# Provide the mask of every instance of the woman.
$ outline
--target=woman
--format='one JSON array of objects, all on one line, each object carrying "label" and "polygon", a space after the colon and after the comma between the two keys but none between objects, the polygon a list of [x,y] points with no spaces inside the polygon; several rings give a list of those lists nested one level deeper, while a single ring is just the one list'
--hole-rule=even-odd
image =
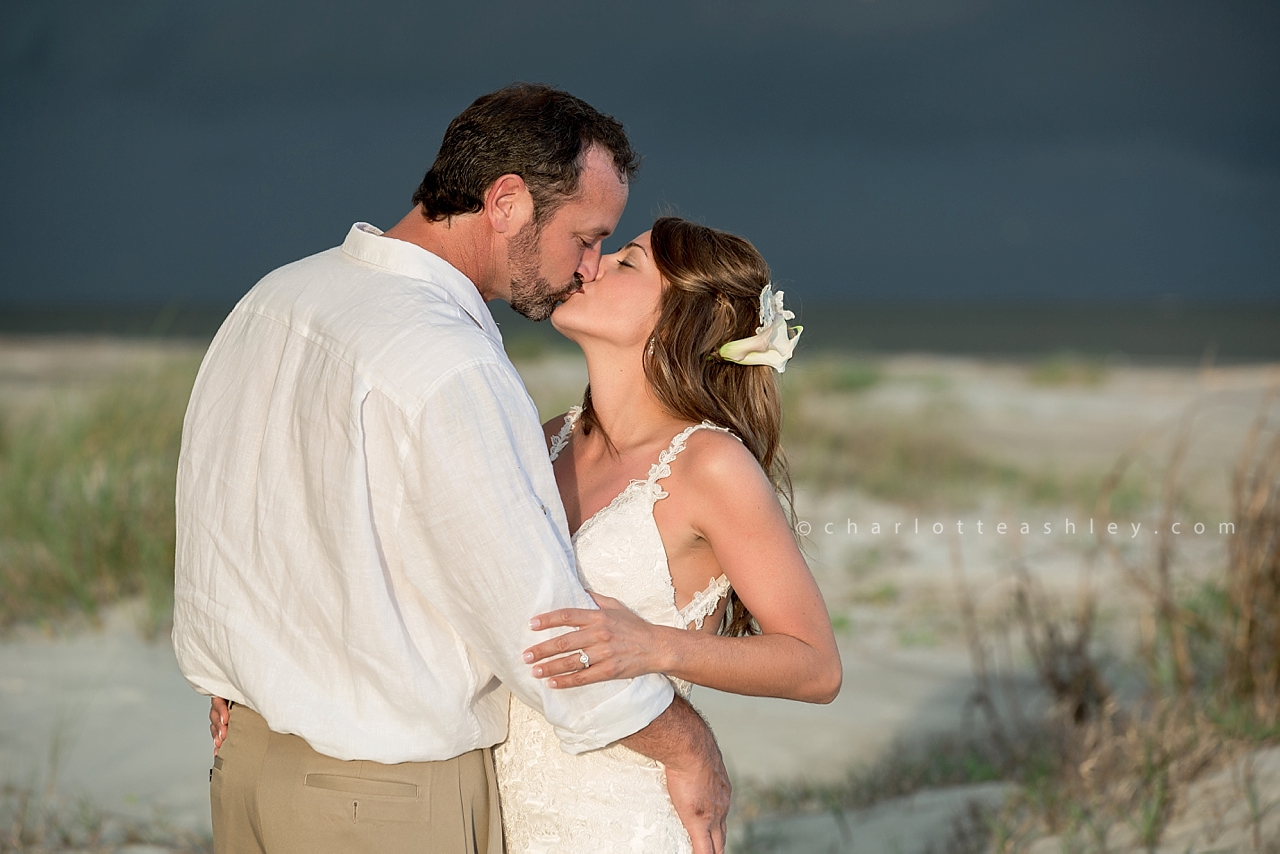
[{"label": "woman", "polygon": [[[680,219],[668,217],[603,261],[598,275],[555,309],[551,323],[584,350],[590,380],[583,404],[543,425],[583,582],[602,608],[598,611],[566,609],[533,617],[535,629],[577,628],[525,651],[525,661],[555,689],[657,672],[666,674],[686,696],[692,683],[741,694],[830,703],[840,688],[841,666],[825,605],[795,541],[779,497],[789,500],[789,481],[779,445],[781,414],[775,371],[782,372],[795,344],[763,258],[747,240]],[[691,851],[691,843],[671,804],[660,765],[620,745],[574,756],[563,753],[553,731],[540,714],[513,699],[507,741],[494,750],[508,852]],[[216,744],[225,734],[216,700],[211,717]]]},{"label": "woman", "polygon": [[[825,605],[792,535],[778,495],[788,496],[788,480],[779,445],[781,412],[773,364],[780,372],[794,345],[764,260],[745,239],[669,216],[615,254],[602,259],[599,275],[555,309],[552,324],[584,350],[590,379],[583,405],[544,425],[583,583],[597,597],[601,611],[564,610],[535,617],[535,628],[578,628],[525,652],[535,674],[559,688],[653,672],[666,673],[685,695],[692,683],[743,694],[829,703],[840,689],[841,668]],[[538,713],[513,700],[507,741],[495,750],[507,851],[689,851],[690,841],[669,803],[660,766],[620,745],[572,757],[562,753],[552,729]]]}]

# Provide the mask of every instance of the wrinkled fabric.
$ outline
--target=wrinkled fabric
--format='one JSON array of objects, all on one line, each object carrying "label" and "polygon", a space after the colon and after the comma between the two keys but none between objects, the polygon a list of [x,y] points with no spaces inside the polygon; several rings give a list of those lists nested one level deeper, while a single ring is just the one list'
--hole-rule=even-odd
[{"label": "wrinkled fabric", "polygon": [[326,756],[388,763],[445,759],[500,742],[507,728],[508,688],[549,720],[564,751],[596,749],[641,729],[669,705],[673,690],[661,675],[555,692],[533,678],[520,655],[550,634],[530,631],[531,616],[560,607],[595,607],[577,580],[567,528],[535,408],[502,347],[500,334],[473,283],[435,254],[357,222],[342,245],[278,269],[255,286],[225,321],[204,358],[187,411],[178,473],[174,645],[182,672],[198,691],[243,703],[259,712],[275,732],[298,735]]}]

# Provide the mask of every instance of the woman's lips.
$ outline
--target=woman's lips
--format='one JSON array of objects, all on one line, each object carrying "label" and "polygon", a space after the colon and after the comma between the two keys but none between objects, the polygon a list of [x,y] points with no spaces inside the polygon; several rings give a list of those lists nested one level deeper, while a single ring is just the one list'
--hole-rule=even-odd
[{"label": "woman's lips", "polygon": [[577,281],[574,285],[559,294],[557,298],[557,304],[563,304],[569,300],[574,296],[583,292],[582,283]]}]

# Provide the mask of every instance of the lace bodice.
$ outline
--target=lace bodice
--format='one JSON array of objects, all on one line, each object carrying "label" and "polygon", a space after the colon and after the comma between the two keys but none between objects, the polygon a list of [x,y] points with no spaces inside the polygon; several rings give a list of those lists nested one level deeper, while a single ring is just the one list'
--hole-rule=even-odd
[{"label": "lace bodice", "polygon": [[[658,482],[671,474],[671,464],[684,449],[691,434],[700,429],[710,429],[734,435],[726,429],[705,421],[680,432],[651,467],[646,480],[633,480],[610,503],[583,522],[572,538],[582,581],[586,588],[620,600],[649,622],[680,628],[693,624],[698,630],[730,590],[728,578],[723,575],[709,581],[707,588],[698,592],[685,608],[677,609],[666,554],[653,514],[655,502],[668,495]],[[566,416],[564,424],[550,446],[551,461],[555,461],[566,445],[581,412],[581,407],[573,407]],[[673,680],[686,696],[689,685]]]},{"label": "lace bodice", "polygon": [[[691,844],[669,801],[661,765],[618,744],[574,757],[562,752],[553,731],[542,716],[513,698],[510,711],[508,739],[495,752],[508,854],[553,852],[690,852]],[[587,589],[618,599],[649,622],[677,628],[700,627],[731,589],[727,576],[714,579],[682,609],[677,608],[665,551],[653,514],[654,503],[667,495],[660,484],[692,433],[702,428],[730,432],[708,421],[681,431],[652,466],[645,480],[633,480],[607,505],[583,522],[572,538],[581,581]],[[574,407],[549,447],[554,462],[568,443],[582,408]],[[686,697],[692,686],[674,678],[675,688]]]}]

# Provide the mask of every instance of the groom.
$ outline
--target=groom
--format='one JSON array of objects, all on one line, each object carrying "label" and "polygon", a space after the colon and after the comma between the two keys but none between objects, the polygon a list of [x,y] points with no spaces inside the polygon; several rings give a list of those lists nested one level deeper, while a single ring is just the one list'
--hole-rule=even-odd
[{"label": "groom", "polygon": [[519,84],[480,98],[453,121],[406,217],[384,234],[366,223],[354,224],[342,245],[273,271],[236,306],[208,349],[189,402],[178,474],[174,645],[183,674],[199,692],[232,700],[231,725],[210,776],[216,852],[501,852],[502,840],[490,747],[504,738],[508,689],[545,715],[570,753],[620,742],[666,765],[669,792],[698,852],[722,852],[729,790],[720,754],[705,724],[660,675],[556,691],[533,679],[520,654],[536,642],[529,616],[563,607],[595,607],[577,580],[567,528],[535,409],[510,362],[484,301],[499,298],[538,321],[599,269],[601,246],[623,211],[638,160],[619,124],[575,97],[549,87]]}]

